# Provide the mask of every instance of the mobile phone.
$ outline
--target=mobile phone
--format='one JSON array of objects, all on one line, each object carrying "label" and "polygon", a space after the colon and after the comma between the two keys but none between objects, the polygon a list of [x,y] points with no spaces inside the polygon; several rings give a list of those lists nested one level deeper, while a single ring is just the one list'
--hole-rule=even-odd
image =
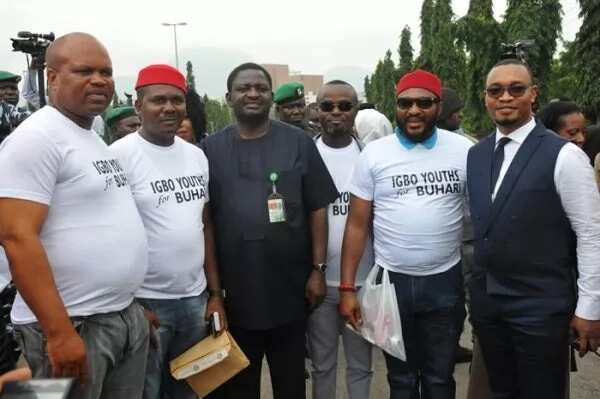
[{"label": "mobile phone", "polygon": [[216,337],[220,332],[222,328],[221,322],[220,320],[220,316],[218,312],[213,312],[210,317],[209,320],[209,330],[211,335]]},{"label": "mobile phone", "polygon": [[7,399],[64,399],[69,398],[73,395],[70,395],[73,383],[73,379],[32,379],[34,380],[22,381],[14,381],[5,383],[3,392],[0,396]]}]

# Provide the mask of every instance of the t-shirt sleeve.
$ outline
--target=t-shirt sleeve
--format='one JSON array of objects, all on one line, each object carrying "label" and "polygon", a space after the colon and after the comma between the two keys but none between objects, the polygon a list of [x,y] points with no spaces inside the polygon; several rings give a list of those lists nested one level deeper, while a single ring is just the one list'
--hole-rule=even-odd
[{"label": "t-shirt sleeve", "polygon": [[303,177],[303,195],[304,201],[308,209],[312,211],[322,208],[335,201],[338,196],[338,192],[336,187],[323,160],[322,159],[314,142],[308,136],[304,139],[306,144],[306,150],[307,167],[306,172]]},{"label": "t-shirt sleeve", "polygon": [[6,140],[0,148],[0,198],[11,198],[27,200],[49,205],[53,194],[62,160],[62,156],[55,143],[41,132],[37,131],[17,131]]},{"label": "t-shirt sleeve", "polygon": [[364,150],[360,155],[355,165],[349,188],[349,192],[355,196],[364,200],[372,201],[374,197],[375,183],[370,166],[368,155],[368,150]]}]

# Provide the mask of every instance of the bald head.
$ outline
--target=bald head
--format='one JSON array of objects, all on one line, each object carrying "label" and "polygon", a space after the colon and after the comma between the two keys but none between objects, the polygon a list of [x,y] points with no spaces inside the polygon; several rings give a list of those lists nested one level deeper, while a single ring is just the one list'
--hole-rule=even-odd
[{"label": "bald head", "polygon": [[94,118],[105,110],[113,96],[114,84],[112,77],[112,64],[106,48],[94,37],[88,34],[76,32],[65,35],[59,38],[49,46],[46,53],[48,82],[48,88],[51,104],[63,114],[82,127],[89,128]]},{"label": "bald head", "polygon": [[327,92],[338,87],[346,90],[350,93],[352,97],[354,102],[358,103],[358,96],[353,86],[349,83],[345,81],[341,80],[333,80],[324,84],[319,91],[317,97],[317,101],[319,102]]},{"label": "bald head", "polygon": [[57,69],[67,60],[86,50],[91,51],[102,51],[108,59],[108,53],[104,46],[93,36],[89,34],[81,32],[73,32],[60,37],[50,44],[46,51],[46,60],[48,68]]}]

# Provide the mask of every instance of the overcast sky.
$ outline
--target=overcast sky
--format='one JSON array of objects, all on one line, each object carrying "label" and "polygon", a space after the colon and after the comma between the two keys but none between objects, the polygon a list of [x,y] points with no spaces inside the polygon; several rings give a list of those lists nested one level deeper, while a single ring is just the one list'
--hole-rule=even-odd
[{"label": "overcast sky", "polygon": [[[174,63],[173,29],[161,26],[161,22],[187,22],[187,26],[178,28],[180,63],[184,63],[189,48],[209,48],[246,54],[253,61],[261,63],[287,63],[292,70],[304,73],[324,73],[332,68],[342,66],[356,66],[371,70],[388,48],[396,49],[399,35],[404,25],[409,25],[413,33],[413,46],[418,48],[420,1],[392,0],[305,0],[295,1],[257,0],[253,1],[213,0],[104,0],[97,2],[81,0],[2,0],[2,21],[0,28],[0,68],[17,72],[24,69],[25,57],[20,53],[12,53],[9,37],[14,37],[18,31],[46,32],[53,31],[57,36],[72,31],[86,31],[98,37],[110,51],[116,76],[135,75],[140,68],[150,63],[163,62]],[[563,37],[572,41],[580,25],[578,0],[563,0]],[[453,0],[454,13],[460,17],[466,13],[469,0]],[[506,6],[506,0],[494,0],[496,18],[501,19]],[[197,75],[201,75],[201,66],[196,58],[194,68]]]}]

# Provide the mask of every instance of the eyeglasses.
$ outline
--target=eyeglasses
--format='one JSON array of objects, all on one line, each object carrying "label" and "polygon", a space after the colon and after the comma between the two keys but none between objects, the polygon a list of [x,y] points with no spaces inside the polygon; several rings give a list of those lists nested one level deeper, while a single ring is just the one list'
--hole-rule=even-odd
[{"label": "eyeglasses", "polygon": [[488,96],[496,99],[502,97],[506,91],[510,96],[515,97],[520,97],[524,95],[530,86],[522,84],[514,84],[506,87],[502,86],[491,86],[486,88],[485,91]]},{"label": "eyeglasses", "polygon": [[397,105],[400,109],[405,110],[411,109],[415,103],[418,108],[423,110],[430,109],[434,104],[439,103],[439,99],[431,97],[421,97],[417,98],[403,97],[399,97],[397,100]]},{"label": "eyeglasses", "polygon": [[318,104],[321,111],[326,112],[332,112],[336,106],[338,110],[342,112],[347,112],[351,111],[354,107],[354,103],[353,103],[349,101],[341,101],[337,103],[335,103],[331,101],[324,101]]}]

